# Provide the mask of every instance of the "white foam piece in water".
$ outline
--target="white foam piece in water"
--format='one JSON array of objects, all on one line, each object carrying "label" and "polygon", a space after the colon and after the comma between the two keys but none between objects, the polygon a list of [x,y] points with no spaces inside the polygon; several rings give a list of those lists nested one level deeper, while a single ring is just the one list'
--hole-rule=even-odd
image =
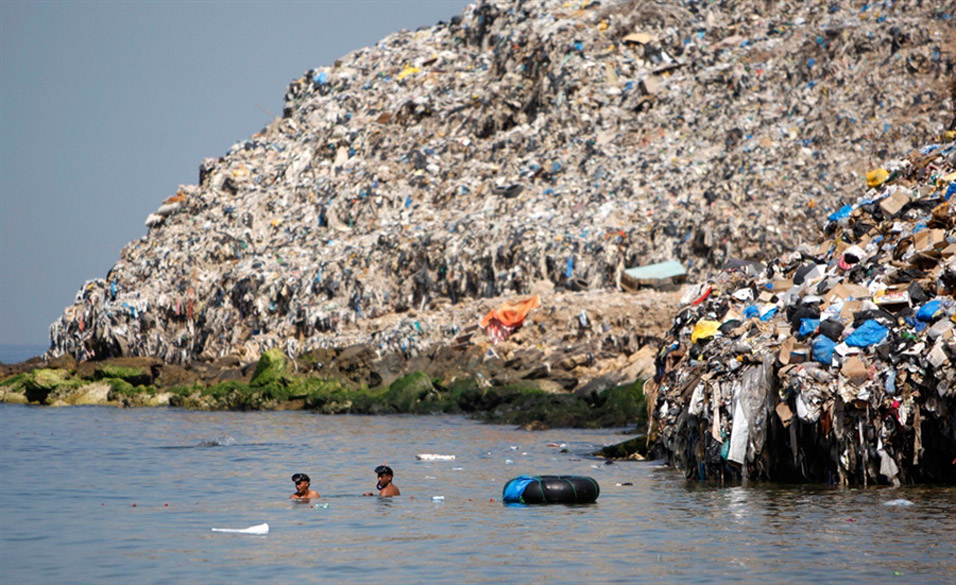
[{"label": "white foam piece in water", "polygon": [[269,526],[266,522],[262,524],[253,526],[243,529],[215,528],[210,529],[214,532],[235,533],[241,534],[262,535],[269,533]]},{"label": "white foam piece in water", "polygon": [[422,454],[417,454],[416,459],[424,461],[451,461],[455,460],[455,455],[448,455],[428,453],[424,453]]},{"label": "white foam piece in water", "polygon": [[891,500],[883,503],[885,504],[882,505],[887,506],[906,507],[915,505],[914,502],[904,499],[894,499],[896,500]]}]

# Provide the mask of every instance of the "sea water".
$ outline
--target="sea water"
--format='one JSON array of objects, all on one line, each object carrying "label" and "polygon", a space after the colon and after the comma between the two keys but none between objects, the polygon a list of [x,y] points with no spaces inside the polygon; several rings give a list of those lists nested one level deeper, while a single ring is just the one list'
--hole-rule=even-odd
[{"label": "sea water", "polygon": [[[954,583],[956,572],[956,487],[844,489],[835,487],[763,485],[725,487],[686,481],[680,472],[653,462],[608,463],[590,455],[596,448],[628,438],[609,430],[556,430],[531,432],[449,416],[324,416],[303,412],[194,412],[175,409],[59,408],[0,405],[0,584],[165,583],[727,583]],[[599,481],[602,495],[592,505],[506,506],[500,500],[505,481],[522,474],[582,474]],[[386,463],[393,468],[402,496],[390,499],[360,495],[375,488],[374,467]],[[307,504],[288,500],[293,472],[308,473],[320,498]],[[262,536],[214,532],[213,528],[241,529],[266,523],[270,531]],[[455,455],[454,461],[419,461],[416,454]]]},{"label": "sea water", "polygon": [[36,344],[0,344],[0,363],[7,364],[12,364],[25,361],[33,357],[42,356],[49,347],[48,345]]}]

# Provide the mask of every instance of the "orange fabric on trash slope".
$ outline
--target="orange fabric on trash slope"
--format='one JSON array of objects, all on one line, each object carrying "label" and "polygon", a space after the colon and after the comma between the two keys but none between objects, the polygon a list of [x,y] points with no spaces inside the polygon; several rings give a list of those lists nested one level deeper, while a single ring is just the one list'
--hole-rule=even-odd
[{"label": "orange fabric on trash slope", "polygon": [[503,325],[510,328],[516,327],[522,324],[529,312],[540,305],[539,295],[535,295],[526,299],[519,301],[509,301],[504,303],[497,309],[493,309],[486,314],[482,319],[479,327],[486,328],[493,319],[497,320]]}]

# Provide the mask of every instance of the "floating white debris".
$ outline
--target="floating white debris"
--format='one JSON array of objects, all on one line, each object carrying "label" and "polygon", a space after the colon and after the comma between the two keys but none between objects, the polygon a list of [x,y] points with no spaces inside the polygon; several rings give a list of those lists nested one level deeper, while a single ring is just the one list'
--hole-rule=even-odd
[{"label": "floating white debris", "polygon": [[215,528],[210,529],[214,532],[235,533],[257,535],[266,535],[269,531],[269,526],[266,522],[262,524],[253,526],[243,529]]},{"label": "floating white debris", "polygon": [[417,460],[426,461],[451,461],[455,460],[455,455],[448,455],[428,453],[421,454],[417,454],[416,457]]}]

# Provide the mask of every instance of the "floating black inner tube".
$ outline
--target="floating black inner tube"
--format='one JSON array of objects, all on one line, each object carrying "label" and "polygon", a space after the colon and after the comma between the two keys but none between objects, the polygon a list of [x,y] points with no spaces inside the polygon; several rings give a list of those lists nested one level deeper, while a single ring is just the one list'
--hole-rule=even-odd
[{"label": "floating black inner tube", "polygon": [[598,498],[600,491],[598,483],[592,478],[584,476],[568,475],[544,475],[540,476],[519,476],[508,481],[505,485],[503,491],[503,499],[505,503],[538,504],[547,504],[560,503],[573,504],[592,503]]}]

